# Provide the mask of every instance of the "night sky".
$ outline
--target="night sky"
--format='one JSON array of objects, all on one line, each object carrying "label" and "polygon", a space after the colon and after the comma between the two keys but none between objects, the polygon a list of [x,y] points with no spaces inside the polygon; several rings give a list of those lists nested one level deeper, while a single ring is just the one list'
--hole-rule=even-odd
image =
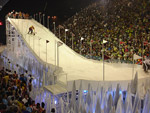
[{"label": "night sky", "polygon": [[0,26],[0,43],[1,43],[5,44],[6,40],[5,31],[5,15],[13,10],[18,11],[19,13],[19,11],[27,13],[29,13],[29,15],[33,16],[33,14],[40,12],[47,14],[45,15],[53,16],[57,16],[58,18],[59,24],[60,24],[65,21],[65,20],[73,15],[77,12],[81,10],[81,8],[83,8],[87,6],[91,3],[95,1],[96,0],[10,0],[2,9],[0,12],[0,21],[4,22],[2,26]]}]

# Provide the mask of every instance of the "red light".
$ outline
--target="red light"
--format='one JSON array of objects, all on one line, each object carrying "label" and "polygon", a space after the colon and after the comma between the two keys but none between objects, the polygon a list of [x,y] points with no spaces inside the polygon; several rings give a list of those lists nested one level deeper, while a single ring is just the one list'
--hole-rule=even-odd
[{"label": "red light", "polygon": [[0,26],[3,25],[1,21],[0,23]]}]

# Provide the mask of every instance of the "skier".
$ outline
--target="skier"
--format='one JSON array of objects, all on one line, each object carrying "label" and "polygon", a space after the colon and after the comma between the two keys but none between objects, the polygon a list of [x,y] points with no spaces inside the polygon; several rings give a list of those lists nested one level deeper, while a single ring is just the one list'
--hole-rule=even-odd
[{"label": "skier", "polygon": [[[30,26],[32,27],[29,27],[28,35],[29,33],[35,35],[35,30],[34,26]],[[34,34],[33,32],[34,29]]]}]

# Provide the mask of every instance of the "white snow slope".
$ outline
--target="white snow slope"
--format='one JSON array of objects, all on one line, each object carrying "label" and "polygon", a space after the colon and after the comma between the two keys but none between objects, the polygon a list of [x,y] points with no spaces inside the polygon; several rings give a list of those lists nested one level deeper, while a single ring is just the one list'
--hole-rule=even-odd
[{"label": "white snow slope", "polygon": [[[81,79],[95,81],[102,81],[103,79],[103,64],[102,62],[93,60],[87,59],[83,57],[64,44],[63,45],[59,47],[59,66],[62,67],[64,72],[67,73],[67,77],[68,81],[77,80]],[[9,19],[14,23],[15,23],[19,30],[22,34],[24,38],[36,54],[44,61],[46,61],[46,40],[48,40],[51,42],[47,43],[47,62],[51,64],[55,65],[55,40],[58,41],[60,40],[53,34],[53,33],[43,26],[34,20],[20,19]],[[105,81],[114,81],[131,80],[132,78],[132,64],[111,63],[106,63],[105,61]],[[145,73],[142,68],[143,67],[135,65],[134,74],[137,70],[138,72],[138,78],[143,78],[148,77],[149,73]],[[35,28],[36,33],[35,36],[34,36],[27,34],[28,30],[28,29],[32,24]],[[40,43],[39,45],[39,38],[41,38]]]}]

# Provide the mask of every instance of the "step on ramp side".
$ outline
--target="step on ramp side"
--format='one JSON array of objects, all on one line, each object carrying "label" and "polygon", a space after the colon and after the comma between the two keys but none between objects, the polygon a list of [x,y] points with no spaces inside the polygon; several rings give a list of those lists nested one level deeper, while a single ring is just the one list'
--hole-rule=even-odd
[{"label": "step on ramp side", "polygon": [[56,85],[52,85],[44,86],[44,89],[51,92],[53,95],[57,95],[60,94],[68,92],[67,91],[67,90],[59,85],[60,84],[54,84]]},{"label": "step on ramp side", "polygon": [[[53,85],[44,86],[44,90],[45,89],[49,91],[54,95],[63,94],[61,93],[66,93],[67,91],[67,85],[66,77],[66,73],[63,72],[59,73],[59,75],[56,75],[58,76],[54,78],[58,80],[54,80],[57,82]],[[65,80],[66,82],[64,82]]]}]

